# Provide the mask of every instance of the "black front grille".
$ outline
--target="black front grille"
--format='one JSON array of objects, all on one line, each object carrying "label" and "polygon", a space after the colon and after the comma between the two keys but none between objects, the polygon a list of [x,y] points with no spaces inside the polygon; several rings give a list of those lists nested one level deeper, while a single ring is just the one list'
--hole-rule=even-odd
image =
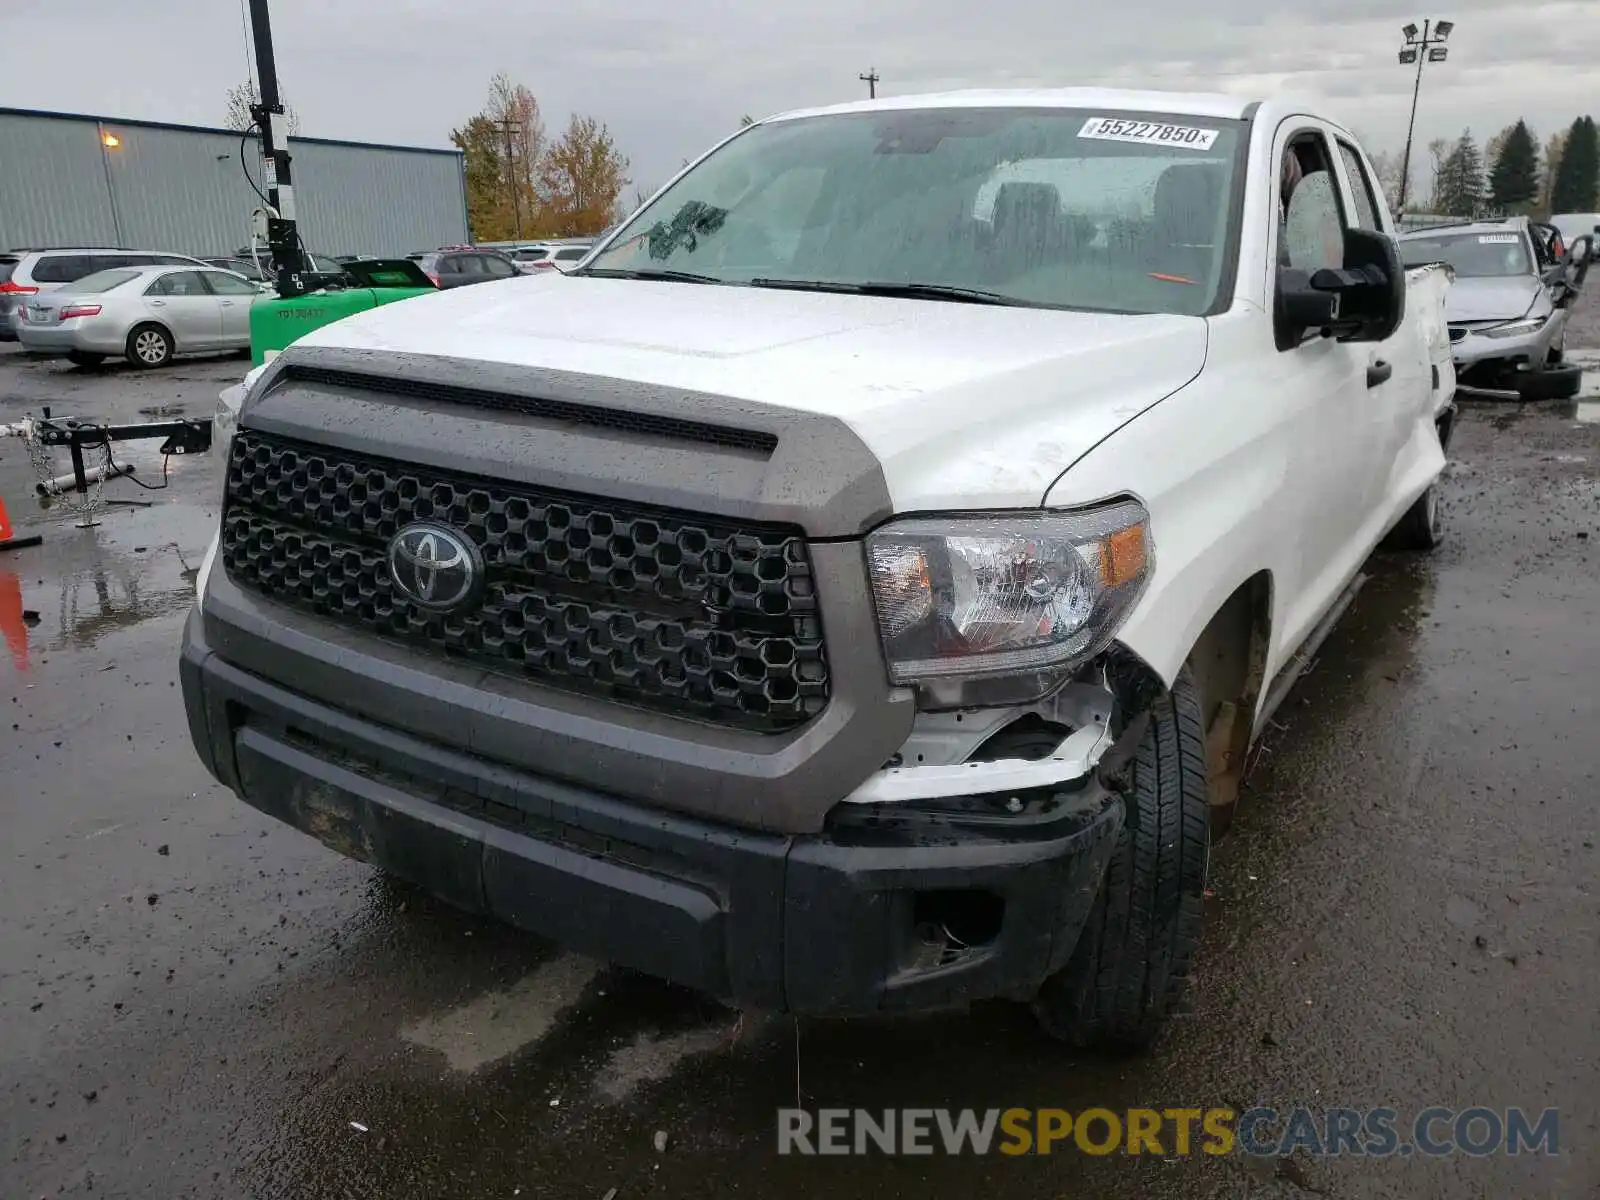
[{"label": "black front grille", "polygon": [[[236,583],[267,597],[407,643],[547,685],[745,729],[773,732],[796,727],[822,710],[830,692],[809,552],[799,530],[759,527],[457,474],[244,430],[231,443],[221,550],[227,573]],[[445,522],[469,536],[481,550],[489,575],[483,601],[466,611],[442,615],[414,606],[392,586],[386,544],[400,528],[417,519]]]}]

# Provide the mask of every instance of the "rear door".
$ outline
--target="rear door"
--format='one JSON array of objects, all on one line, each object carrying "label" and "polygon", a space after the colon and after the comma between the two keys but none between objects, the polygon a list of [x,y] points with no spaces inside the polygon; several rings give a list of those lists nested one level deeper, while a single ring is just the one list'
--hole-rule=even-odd
[{"label": "rear door", "polygon": [[[1429,357],[1421,343],[1417,314],[1410,314],[1386,341],[1362,346],[1367,353],[1368,405],[1379,429],[1377,469],[1372,472],[1368,503],[1375,511],[1385,506],[1399,470],[1401,455],[1421,419],[1431,419],[1433,387]],[[1385,205],[1371,168],[1359,148],[1342,136],[1336,136],[1348,226],[1391,234]]]},{"label": "rear door", "polygon": [[146,291],[146,299],[153,315],[171,330],[179,352],[215,348],[222,342],[222,318],[219,298],[210,291],[199,271],[175,270],[159,277],[150,284]]},{"label": "rear door", "polygon": [[486,276],[490,279],[504,279],[511,278],[519,274],[518,270],[509,259],[496,254],[484,254],[477,257],[481,259]]},{"label": "rear door", "polygon": [[470,269],[466,260],[470,258],[476,263],[477,255],[446,254],[439,257],[437,269],[438,285],[442,289],[449,289],[477,281],[481,276],[481,269]]},{"label": "rear door", "polygon": [[203,279],[216,296],[221,315],[221,334],[224,344],[239,348],[248,347],[250,343],[250,308],[259,293],[251,282],[224,271],[203,272]]}]

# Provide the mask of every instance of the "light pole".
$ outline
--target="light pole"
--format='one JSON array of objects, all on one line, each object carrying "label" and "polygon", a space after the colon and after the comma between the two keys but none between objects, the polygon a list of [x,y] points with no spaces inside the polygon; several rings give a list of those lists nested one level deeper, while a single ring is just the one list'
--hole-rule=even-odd
[{"label": "light pole", "polygon": [[1404,214],[1409,184],[1410,161],[1416,114],[1424,63],[1445,61],[1448,53],[1445,43],[1453,29],[1453,22],[1446,20],[1433,21],[1425,19],[1420,35],[1415,23],[1406,24],[1402,30],[1406,40],[1398,55],[1399,62],[1403,65],[1416,64],[1416,72],[1408,133],[1404,149],[1398,208],[1400,216]]}]

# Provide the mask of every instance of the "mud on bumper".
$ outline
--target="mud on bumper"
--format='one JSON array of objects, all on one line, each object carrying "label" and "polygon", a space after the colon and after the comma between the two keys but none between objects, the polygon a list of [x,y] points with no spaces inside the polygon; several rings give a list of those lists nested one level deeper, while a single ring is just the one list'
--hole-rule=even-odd
[{"label": "mud on bumper", "polygon": [[[584,953],[689,986],[740,1006],[828,1016],[933,1007],[993,996],[1027,997],[1069,956],[1087,916],[1122,822],[1122,804],[1093,780],[1025,816],[990,815],[907,807],[846,805],[821,834],[794,836],[748,831],[666,812],[501,766],[340,712],[229,665],[206,648],[197,615],[186,628],[180,673],[192,738],[210,772],[247,802],[351,857],[379,866],[466,910],[485,913]],[[930,954],[929,926],[953,935]]]}]

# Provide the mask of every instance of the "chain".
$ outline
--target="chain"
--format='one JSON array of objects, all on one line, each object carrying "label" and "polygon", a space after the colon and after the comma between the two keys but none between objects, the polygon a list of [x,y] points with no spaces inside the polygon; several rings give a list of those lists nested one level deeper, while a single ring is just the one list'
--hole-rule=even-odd
[{"label": "chain", "polygon": [[[44,494],[48,496],[52,490],[51,485],[56,475],[49,451],[37,436],[37,424],[30,419],[11,426],[0,426],[0,435],[20,436]],[[86,523],[91,522],[98,506],[105,481],[114,468],[112,445],[107,441],[103,445],[105,456],[104,469],[81,497],[75,491],[63,493],[60,497],[65,508]]]}]

